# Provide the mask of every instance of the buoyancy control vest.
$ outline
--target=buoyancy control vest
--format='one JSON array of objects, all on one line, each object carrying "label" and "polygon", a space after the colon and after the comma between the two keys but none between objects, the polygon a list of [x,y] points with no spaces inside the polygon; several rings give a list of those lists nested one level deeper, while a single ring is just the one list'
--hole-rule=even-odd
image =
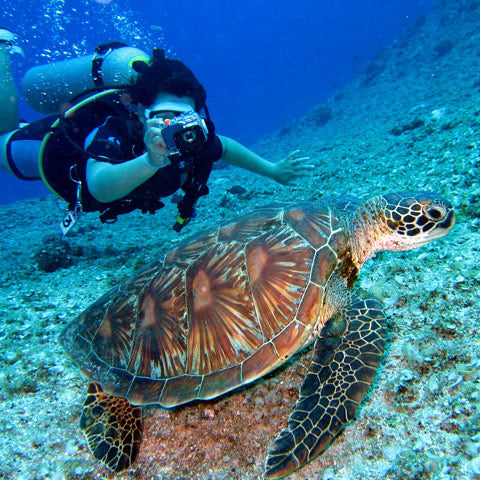
[{"label": "buoyancy control vest", "polygon": [[[103,123],[107,117],[119,117],[123,119],[128,129],[128,135],[142,142],[143,136],[142,126],[136,114],[127,109],[123,100],[124,91],[120,89],[108,89],[85,98],[74,105],[54,121],[43,139],[39,156],[39,169],[43,180],[49,189],[66,201],[70,212],[86,212],[99,211],[101,222],[114,222],[120,214],[128,213],[138,208],[144,213],[153,213],[165,205],[156,197],[142,197],[132,193],[121,199],[107,203],[98,202],[88,191],[86,180],[86,161],[95,156],[84,150],[84,142],[89,133]],[[215,134],[213,122],[207,121],[209,133],[207,142],[208,148],[192,155],[191,166],[186,180],[181,187],[184,192],[183,198],[178,204],[179,215],[174,228],[179,231],[195,213],[195,202],[202,196],[208,194],[207,182],[214,162],[220,158],[222,153],[221,142]]]}]

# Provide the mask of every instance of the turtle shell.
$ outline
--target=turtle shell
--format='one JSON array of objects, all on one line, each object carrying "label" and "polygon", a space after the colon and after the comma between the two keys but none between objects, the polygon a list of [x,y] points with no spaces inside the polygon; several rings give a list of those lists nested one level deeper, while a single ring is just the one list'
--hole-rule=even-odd
[{"label": "turtle shell", "polygon": [[[288,207],[267,207],[238,218],[182,243],[158,261],[151,264],[103,296],[66,327],[60,338],[67,353],[80,367],[85,374],[111,395],[126,397],[135,405],[158,404],[169,408],[195,399],[209,399],[259,378],[277,367],[307,344],[328,318],[325,293],[331,274],[348,254],[347,239],[334,210],[325,205],[318,208],[302,204]],[[338,204],[341,210],[347,209],[349,202]]]}]

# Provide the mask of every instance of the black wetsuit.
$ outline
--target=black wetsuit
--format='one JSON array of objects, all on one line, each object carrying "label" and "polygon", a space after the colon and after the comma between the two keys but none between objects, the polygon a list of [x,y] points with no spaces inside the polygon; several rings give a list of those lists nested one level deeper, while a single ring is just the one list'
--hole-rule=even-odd
[{"label": "black wetsuit", "polygon": [[[153,213],[157,209],[163,206],[159,199],[171,195],[180,188],[186,192],[184,198],[179,205],[179,213],[184,219],[193,215],[195,201],[200,197],[208,193],[207,182],[214,162],[222,157],[222,145],[220,139],[214,134],[214,126],[212,122],[206,121],[209,132],[207,141],[198,152],[191,155],[185,155],[171,161],[171,165],[159,169],[154,175],[121,199],[107,204],[96,202],[100,211],[108,209],[108,213],[103,213],[103,220],[109,220],[110,215],[114,216],[138,208],[145,212]],[[89,153],[105,157],[108,162],[114,164],[122,163],[142,155],[145,151],[142,131],[133,132],[128,121],[120,117],[108,117],[104,123],[96,131],[91,142],[85,150]],[[96,201],[88,193],[90,203]]]},{"label": "black wetsuit", "polygon": [[[208,138],[204,145],[194,154],[181,157],[173,161],[171,165],[160,169],[148,180],[121,199],[107,203],[98,202],[89,192],[86,180],[86,164],[90,154],[102,155],[105,161],[116,164],[128,161],[144,153],[143,130],[137,116],[129,113],[117,99],[117,92],[83,106],[61,123],[56,116],[45,118],[20,129],[13,134],[7,146],[7,158],[15,174],[22,179],[38,179],[38,177],[26,178],[15,167],[15,160],[10,153],[13,142],[37,140],[39,147],[39,166],[41,177],[49,188],[69,203],[69,209],[73,210],[80,205],[84,212],[99,211],[101,221],[114,221],[119,214],[130,212],[138,208],[143,212],[153,213],[164,205],[159,199],[171,195],[180,188],[186,193],[178,206],[181,218],[188,218],[193,215],[195,202],[199,197],[208,193],[207,182],[214,162],[222,157],[222,145],[220,139],[214,134],[214,124],[207,119]],[[83,151],[85,139],[93,130],[94,134],[85,152]]]}]

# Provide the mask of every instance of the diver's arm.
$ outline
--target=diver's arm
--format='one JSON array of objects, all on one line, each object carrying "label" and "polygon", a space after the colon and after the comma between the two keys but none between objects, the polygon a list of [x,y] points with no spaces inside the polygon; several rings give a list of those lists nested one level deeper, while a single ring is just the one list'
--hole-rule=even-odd
[{"label": "diver's arm", "polygon": [[90,158],[87,163],[86,174],[87,185],[90,192],[95,199],[100,202],[105,203],[111,202],[122,198],[149,179],[161,168],[170,164],[168,157],[169,152],[161,136],[161,129],[157,128],[158,120],[148,120],[146,126],[146,132],[144,138],[147,153],[135,158],[119,164],[112,164],[107,162],[99,161]]},{"label": "diver's arm", "polygon": [[253,172],[260,175],[274,179],[275,171],[275,164],[261,157],[231,138],[219,135],[223,148],[222,159],[230,164]]},{"label": "diver's arm", "polygon": [[313,165],[305,165],[305,161],[311,159],[308,157],[297,158],[298,150],[291,152],[287,158],[277,163],[268,161],[229,137],[218,135],[221,141],[223,149],[222,159],[230,164],[272,179],[284,185],[291,185],[297,177],[307,176],[313,168]]},{"label": "diver's arm", "polygon": [[87,162],[86,177],[88,189],[92,196],[99,202],[106,203],[114,201],[124,197],[137,187],[145,182],[157,172],[159,167],[148,166],[144,159],[143,155],[120,164],[112,164],[105,162],[95,160],[91,158]]}]

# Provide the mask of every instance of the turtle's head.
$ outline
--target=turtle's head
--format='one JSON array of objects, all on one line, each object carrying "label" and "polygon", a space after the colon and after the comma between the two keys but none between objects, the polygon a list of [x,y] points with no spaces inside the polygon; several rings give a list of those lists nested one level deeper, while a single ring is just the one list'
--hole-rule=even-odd
[{"label": "turtle's head", "polygon": [[380,208],[377,212],[379,220],[384,222],[385,228],[381,228],[383,238],[378,239],[382,249],[395,250],[407,250],[419,247],[444,236],[448,233],[455,223],[455,213],[451,204],[436,194],[424,192],[403,192],[384,195],[378,198]]}]

